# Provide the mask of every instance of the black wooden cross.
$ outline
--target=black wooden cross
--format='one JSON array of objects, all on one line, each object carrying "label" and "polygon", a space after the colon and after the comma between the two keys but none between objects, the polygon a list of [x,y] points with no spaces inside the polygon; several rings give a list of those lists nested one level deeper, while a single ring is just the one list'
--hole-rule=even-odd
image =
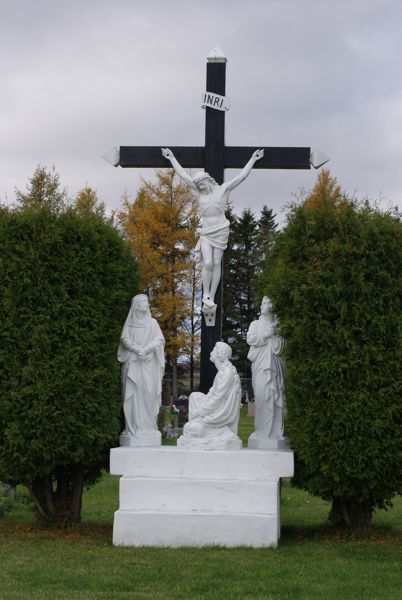
[{"label": "black wooden cross", "polygon": [[[207,106],[205,120],[205,147],[190,147],[174,146],[165,143],[158,146],[121,146],[113,165],[125,168],[164,168],[171,166],[169,161],[162,156],[161,149],[167,147],[171,149],[179,163],[186,168],[202,168],[214,178],[218,184],[223,184],[225,168],[243,168],[256,148],[264,148],[264,157],[257,161],[253,168],[262,169],[310,169],[311,161],[311,149],[307,147],[265,147],[261,146],[247,147],[225,146],[225,111]],[[216,342],[222,338],[222,278],[215,296],[217,307],[215,327],[207,326],[202,316],[201,345],[200,390],[206,393],[212,385],[216,372],[215,366],[209,361],[209,356]],[[224,97],[226,84],[226,64],[227,60],[219,49],[214,49],[207,60],[206,83],[206,91]]]}]

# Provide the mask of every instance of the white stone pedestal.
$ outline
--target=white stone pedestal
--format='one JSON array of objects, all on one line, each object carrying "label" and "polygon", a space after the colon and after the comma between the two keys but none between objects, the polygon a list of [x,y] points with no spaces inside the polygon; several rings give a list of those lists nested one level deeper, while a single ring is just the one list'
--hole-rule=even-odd
[{"label": "white stone pedestal", "polygon": [[254,547],[276,547],[280,536],[280,478],[293,476],[293,452],[289,450],[251,450],[247,449],[222,451],[188,450],[168,446],[157,448],[115,448],[111,450],[110,471],[112,475],[122,475],[120,482],[120,506],[114,517],[113,544],[118,546],[197,547],[212,545],[231,547],[243,546]]}]

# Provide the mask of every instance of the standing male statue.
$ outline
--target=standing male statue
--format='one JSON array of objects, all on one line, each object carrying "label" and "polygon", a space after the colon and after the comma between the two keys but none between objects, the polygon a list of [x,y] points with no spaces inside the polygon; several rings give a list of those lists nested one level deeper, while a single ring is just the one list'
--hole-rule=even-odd
[{"label": "standing male statue", "polygon": [[240,378],[235,368],[230,361],[232,353],[230,346],[223,342],[217,342],[210,356],[211,361],[215,364],[217,371],[213,384],[208,393],[194,392],[189,396],[189,422],[184,426],[183,434],[178,440],[177,445],[182,448],[201,449],[241,449],[242,443],[237,433],[240,410],[241,392]]},{"label": "standing male statue", "polygon": [[249,436],[248,448],[275,448],[287,447],[287,442],[283,435],[283,426],[285,402],[285,366],[280,356],[285,346],[285,339],[277,334],[278,319],[272,312],[272,305],[269,297],[264,297],[261,306],[261,315],[259,319],[251,323],[247,335],[247,342],[250,346],[248,357],[252,364],[252,382],[255,398],[255,431]]},{"label": "standing male statue", "polygon": [[202,300],[204,309],[217,309],[214,301],[221,275],[221,264],[223,253],[226,248],[229,234],[229,222],[225,216],[225,211],[229,197],[231,191],[246,179],[255,163],[264,156],[264,150],[256,150],[238,176],[220,185],[206,172],[198,172],[194,177],[190,176],[178,162],[169,148],[161,148],[162,154],[171,164],[180,179],[194,191],[198,199],[198,206],[201,223],[200,236],[194,251],[195,256],[202,269],[203,296]]},{"label": "standing male statue", "polygon": [[161,444],[161,434],[157,427],[157,417],[161,403],[161,390],[165,364],[164,349],[164,337],[157,322],[151,315],[147,295],[139,294],[132,299],[131,307],[122,331],[118,353],[118,359],[122,366],[122,385],[123,407],[125,422],[125,428],[120,437],[120,446],[153,446]]}]

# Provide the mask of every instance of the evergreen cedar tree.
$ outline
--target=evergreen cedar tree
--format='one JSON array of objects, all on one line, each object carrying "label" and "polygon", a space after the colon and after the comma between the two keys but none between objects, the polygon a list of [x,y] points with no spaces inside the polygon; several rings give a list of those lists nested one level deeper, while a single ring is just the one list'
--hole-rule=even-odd
[{"label": "evergreen cedar tree", "polygon": [[286,429],[296,453],[296,484],[312,493],[332,502],[332,522],[364,534],[370,527],[373,510],[389,505],[393,496],[401,492],[402,454],[401,352],[402,313],[402,240],[400,215],[380,212],[366,203],[357,203],[345,197],[327,170],[319,175],[316,186],[303,203],[291,208],[286,227],[278,236],[263,278],[266,293],[273,301],[275,311],[280,317],[282,334],[287,340],[287,410]]},{"label": "evergreen cedar tree", "polygon": [[138,285],[135,259],[130,248],[113,227],[91,211],[77,211],[56,201],[66,197],[59,190],[57,175],[41,167],[37,169],[28,191],[17,209],[0,208],[0,479],[24,483],[30,491],[39,515],[45,522],[65,524],[80,520],[82,486],[93,482],[107,462],[109,448],[117,443],[121,426],[120,369],[116,357],[121,328]]}]

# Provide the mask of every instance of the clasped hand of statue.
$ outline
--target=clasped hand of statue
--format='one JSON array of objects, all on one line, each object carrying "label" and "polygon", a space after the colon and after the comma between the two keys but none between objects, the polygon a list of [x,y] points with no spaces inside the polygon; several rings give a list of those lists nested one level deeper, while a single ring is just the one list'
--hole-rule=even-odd
[{"label": "clasped hand of statue", "polygon": [[263,333],[264,337],[268,339],[269,338],[273,335],[275,334],[275,325],[273,324],[269,324],[264,327]]},{"label": "clasped hand of statue", "polygon": [[143,360],[146,359],[147,355],[149,354],[149,350],[148,352],[145,347],[143,347],[136,345],[132,345],[131,349],[139,358]]}]

